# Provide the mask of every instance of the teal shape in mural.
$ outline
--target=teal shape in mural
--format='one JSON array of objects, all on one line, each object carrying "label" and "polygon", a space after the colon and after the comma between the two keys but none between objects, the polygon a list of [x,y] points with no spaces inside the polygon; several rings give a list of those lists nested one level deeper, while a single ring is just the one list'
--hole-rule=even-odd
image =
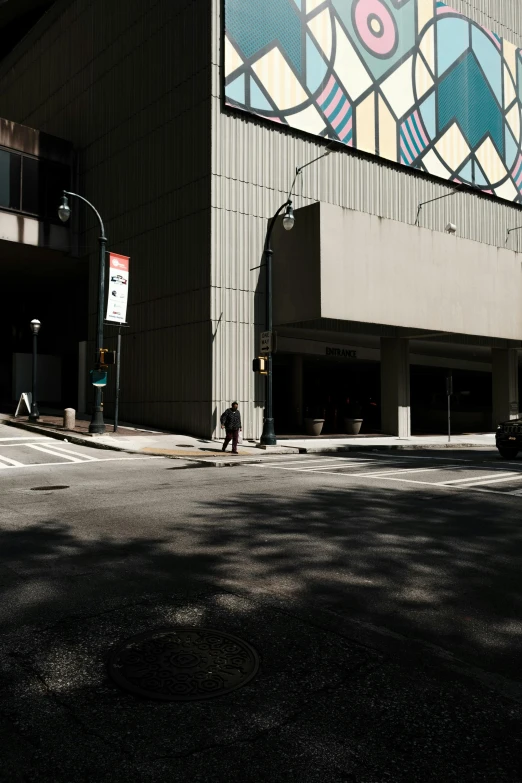
[{"label": "teal shape in mural", "polygon": [[480,166],[476,160],[474,161],[475,169],[475,184],[479,187],[487,188],[489,185],[488,181],[483,172]]},{"label": "teal shape in mural", "polygon": [[506,122],[505,127],[505,160],[506,166],[509,170],[513,166],[517,154],[519,150],[519,146],[516,142]]},{"label": "teal shape in mural", "polygon": [[242,0],[227,0],[226,11],[226,22],[227,30],[239,45],[241,49],[247,57],[251,57],[265,47],[277,42],[279,47],[297,72],[301,73],[302,63],[302,33],[300,13],[293,0],[266,0],[246,3]]},{"label": "teal shape in mural", "polygon": [[243,74],[230,83],[227,87],[227,96],[234,101],[238,103],[244,103],[245,99],[245,75]]},{"label": "teal shape in mural", "polygon": [[251,78],[250,83],[250,101],[253,108],[263,111],[274,111],[273,107],[261,90],[254,78]]},{"label": "teal shape in mural", "polygon": [[457,176],[462,180],[469,183],[473,183],[473,169],[472,162],[470,159],[461,170],[458,172]]},{"label": "teal shape in mural", "polygon": [[[499,185],[489,177],[504,177],[504,169],[519,177],[517,163],[520,150],[512,83],[504,83],[504,73],[508,73],[515,55],[517,109],[522,109],[522,55],[517,43],[516,55],[499,37],[437,0],[233,0],[223,0],[225,12],[224,39],[226,73],[224,79],[225,103],[278,121],[280,133],[288,126],[307,133],[323,135],[325,126],[329,136],[360,150],[375,149],[375,138],[379,139],[379,155],[396,164],[421,168],[433,176],[447,175],[449,180],[460,179],[490,192]],[[475,156],[485,139],[490,139],[502,160],[490,165],[487,176]],[[455,122],[468,144],[472,160],[461,158],[468,150],[458,149],[460,133],[444,135]],[[377,95],[375,116],[359,107],[370,95]],[[422,17],[423,29],[418,32],[417,23]],[[508,187],[500,192],[511,198]]]},{"label": "teal shape in mural", "polygon": [[502,84],[502,63],[500,51],[484,31],[472,25],[472,38],[473,50],[481,67],[489,82],[499,104],[502,105],[502,97],[503,93]]},{"label": "teal shape in mural", "polygon": [[430,139],[434,139],[437,133],[436,108],[435,94],[433,91],[428,98],[426,98],[420,106],[421,115],[427,132]]},{"label": "teal shape in mural", "polygon": [[[416,31],[416,23],[414,3],[407,3],[398,8],[387,0],[354,0],[350,3],[345,0],[331,0],[332,5],[343,23],[366,66],[375,79],[379,79],[391,70],[415,45]],[[372,25],[375,25],[376,33],[372,34]],[[385,45],[386,40],[389,44]]]},{"label": "teal shape in mural", "polygon": [[455,61],[468,49],[470,44],[469,27],[469,22],[461,18],[450,17],[450,18],[440,20],[437,25],[437,44],[438,66],[438,75],[442,76]]},{"label": "teal shape in mural", "polygon": [[317,91],[321,85],[327,73],[327,65],[322,56],[313,42],[309,35],[307,35],[306,48],[306,81],[308,89],[313,93]]},{"label": "teal shape in mural", "polygon": [[[504,152],[503,116],[492,92],[473,54],[469,53],[467,57],[451,70],[439,86],[438,97],[438,128],[440,133],[456,119],[466,140],[472,149],[476,148],[484,137],[489,133],[501,156]],[[462,95],[468,95],[468,100],[464,101]]]}]

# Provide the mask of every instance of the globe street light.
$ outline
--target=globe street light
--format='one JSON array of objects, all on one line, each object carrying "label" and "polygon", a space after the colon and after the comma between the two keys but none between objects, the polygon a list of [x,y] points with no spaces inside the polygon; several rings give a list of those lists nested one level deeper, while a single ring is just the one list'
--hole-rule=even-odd
[{"label": "globe street light", "polygon": [[[100,215],[93,205],[81,195],[64,190],[58,210],[58,215],[61,221],[65,223],[69,220],[71,213],[68,196],[82,200],[95,214],[100,224],[100,235],[99,240],[100,250],[97,319],[96,342],[96,354],[99,358],[103,345],[103,313],[105,301],[105,266],[106,246],[107,240],[104,225]],[[103,416],[102,387],[95,386],[95,403],[88,432],[100,434],[105,432],[105,425]]]},{"label": "globe street light", "polygon": [[32,357],[32,388],[31,409],[29,417],[29,420],[33,422],[37,422],[39,418],[39,412],[37,402],[37,339],[41,326],[41,322],[36,319],[32,320],[30,325],[33,336]]},{"label": "globe street light", "polygon": [[[293,229],[295,220],[291,199],[297,178],[304,168],[329,155],[335,143],[330,143],[324,153],[300,167],[296,168],[294,179],[287,199],[279,208],[271,220],[265,237],[264,258],[266,281],[266,330],[271,334],[273,327],[272,289],[272,265],[273,251],[271,247],[271,236],[278,216],[285,210],[282,222],[285,230],[289,231]],[[266,371],[266,384],[265,407],[262,433],[260,443],[266,446],[277,446],[273,415],[273,386],[272,355],[271,351],[267,354]]]}]

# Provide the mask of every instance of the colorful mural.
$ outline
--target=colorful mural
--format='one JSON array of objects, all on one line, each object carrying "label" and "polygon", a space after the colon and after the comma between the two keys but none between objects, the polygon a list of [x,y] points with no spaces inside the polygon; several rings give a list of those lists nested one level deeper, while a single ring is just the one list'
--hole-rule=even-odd
[{"label": "colorful mural", "polygon": [[284,125],[340,141],[359,150],[457,182],[463,182],[510,201],[522,202],[521,102],[522,92],[522,50],[437,0],[225,0],[224,70],[226,103]]}]

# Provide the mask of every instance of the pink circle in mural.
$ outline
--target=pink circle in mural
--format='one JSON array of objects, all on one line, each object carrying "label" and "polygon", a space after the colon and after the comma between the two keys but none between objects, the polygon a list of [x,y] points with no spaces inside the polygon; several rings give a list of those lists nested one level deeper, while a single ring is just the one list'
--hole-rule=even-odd
[{"label": "pink circle in mural", "polygon": [[386,57],[392,54],[397,46],[397,30],[393,16],[381,0],[358,0],[353,11],[353,20],[356,31],[361,41],[368,50],[378,57]]}]

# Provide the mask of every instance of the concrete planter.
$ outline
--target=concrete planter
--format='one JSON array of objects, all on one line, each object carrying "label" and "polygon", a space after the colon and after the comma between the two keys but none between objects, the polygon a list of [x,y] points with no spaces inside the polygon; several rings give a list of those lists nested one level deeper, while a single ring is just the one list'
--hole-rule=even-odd
[{"label": "concrete planter", "polygon": [[344,418],[345,432],[350,435],[358,435],[361,429],[362,423],[363,423],[363,419]]},{"label": "concrete planter", "polygon": [[322,431],[324,423],[324,418],[305,418],[305,427],[306,435],[311,436],[319,436]]}]

